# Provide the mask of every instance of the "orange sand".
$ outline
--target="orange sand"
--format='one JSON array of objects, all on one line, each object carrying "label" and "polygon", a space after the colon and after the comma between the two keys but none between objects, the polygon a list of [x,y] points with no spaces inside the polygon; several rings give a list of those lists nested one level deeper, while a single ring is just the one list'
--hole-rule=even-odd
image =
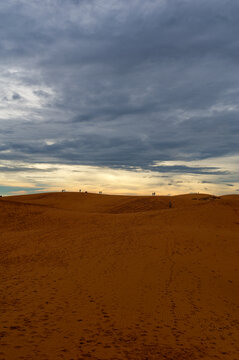
[{"label": "orange sand", "polygon": [[[113,196],[79,193],[51,193],[36,195],[5,197],[0,199],[0,279],[0,360],[25,359],[49,360],[56,359],[165,359],[175,360],[212,359],[239,360],[239,196],[224,196],[218,199],[205,195],[186,195],[171,197],[141,197]],[[174,207],[169,208],[169,199]]]}]

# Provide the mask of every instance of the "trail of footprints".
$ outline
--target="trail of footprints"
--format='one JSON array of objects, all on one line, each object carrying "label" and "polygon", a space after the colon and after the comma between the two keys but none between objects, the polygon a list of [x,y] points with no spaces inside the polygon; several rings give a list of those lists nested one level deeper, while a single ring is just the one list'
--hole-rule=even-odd
[{"label": "trail of footprints", "polygon": [[[178,290],[170,288],[171,282],[166,283],[164,292],[155,294],[158,298],[158,303],[156,307],[154,316],[149,316],[144,311],[143,306],[145,289],[142,290],[135,304],[137,319],[134,323],[127,327],[120,327],[116,319],[117,299],[112,295],[112,304],[109,309],[104,301],[104,296],[90,294],[89,290],[79,289],[82,301],[88,303],[96,321],[93,325],[80,314],[80,309],[75,305],[71,305],[71,299],[61,299],[60,303],[55,299],[59,301],[57,280],[48,283],[50,291],[47,300],[33,287],[26,290],[24,301],[27,301],[27,294],[31,295],[35,294],[38,301],[35,311],[27,313],[24,308],[23,298],[18,294],[14,297],[10,288],[8,296],[13,297],[12,307],[14,315],[10,321],[4,314],[4,302],[7,298],[2,303],[2,321],[0,325],[0,360],[11,360],[13,356],[8,354],[11,347],[11,354],[15,354],[13,360],[26,360],[30,359],[49,360],[47,353],[44,347],[50,336],[58,337],[59,343],[55,353],[56,359],[75,360],[92,359],[96,360],[113,359],[117,360],[124,359],[132,359],[187,360],[203,358],[209,349],[202,340],[201,346],[193,346],[189,349],[184,346],[184,339],[185,333],[179,330],[181,318],[179,320],[173,294]],[[228,336],[231,330],[231,316],[227,314],[227,319],[217,319],[217,314],[212,314],[214,318],[213,323],[222,323],[222,329],[218,328],[218,332],[224,333]],[[160,296],[167,298],[171,321],[165,322],[159,321],[161,313],[160,302]],[[76,323],[74,330],[64,330],[59,326],[67,311],[72,313],[72,318]],[[183,321],[187,322],[199,310],[192,294],[188,292],[188,297],[192,310]],[[175,346],[167,346],[167,334],[171,333],[175,340]],[[221,358],[236,360],[231,353],[221,350]],[[216,339],[212,334],[211,338],[205,339],[212,349],[216,346]],[[199,295],[201,285],[199,277],[195,282]],[[235,348],[235,339],[231,344]],[[223,328],[228,322],[228,329]],[[235,323],[234,327],[238,327],[239,323]]]},{"label": "trail of footprints", "polygon": [[[180,336],[175,309],[175,304],[172,299],[170,306],[173,321],[173,325],[169,329],[175,338],[176,344],[174,348],[164,345],[161,337],[162,329],[170,325],[161,323],[155,326],[155,321],[149,320],[140,308],[138,310],[138,321],[133,325],[121,330],[114,321],[114,313],[107,311],[107,307],[103,304],[101,299],[89,295],[88,300],[92,307],[92,311],[96,311],[96,315],[97,323],[92,326],[85,327],[84,320],[77,317],[75,319],[79,326],[79,336],[76,340],[76,334],[64,335],[65,342],[68,346],[59,347],[56,355],[58,359],[74,360],[93,359],[95,360],[112,359],[118,360],[123,359],[150,359],[179,360],[199,359],[204,357],[205,352],[199,348],[189,349],[183,347],[183,343],[180,343]],[[16,356],[14,359],[28,360],[26,359],[43,359],[48,360],[47,354],[40,350],[41,345],[52,333],[53,335],[62,331],[58,327],[58,323],[65,310],[58,305],[58,309],[57,314],[61,309],[62,313],[55,319],[55,323],[51,323],[51,329],[49,326],[49,318],[51,314],[54,318],[54,312],[47,311],[48,303],[40,306],[41,313],[37,314],[32,313],[27,316],[21,313],[16,317],[16,321],[10,325],[6,320],[1,323],[0,340],[1,347],[0,356],[0,360],[10,360],[6,348],[13,345]],[[21,355],[24,351],[24,343],[29,345],[29,355]],[[44,333],[39,330],[38,323],[44,324]],[[73,350],[76,355],[72,354],[72,337],[74,340],[74,346],[78,348]],[[230,355],[225,351],[222,356]],[[76,310],[71,311],[78,315]],[[11,342],[14,338],[15,345]],[[165,293],[168,295],[168,288]],[[156,314],[160,312],[158,308]],[[23,343],[20,338],[24,338]]]}]

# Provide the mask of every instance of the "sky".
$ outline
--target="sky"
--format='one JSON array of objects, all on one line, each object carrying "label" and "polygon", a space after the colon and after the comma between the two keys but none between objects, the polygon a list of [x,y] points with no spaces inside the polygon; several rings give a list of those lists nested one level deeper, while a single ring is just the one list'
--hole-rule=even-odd
[{"label": "sky", "polygon": [[8,195],[61,190],[99,192],[114,194],[130,194],[147,195],[153,192],[161,195],[197,192],[219,194],[239,193],[239,73],[238,69],[239,47],[239,2],[234,0],[9,0],[0,2],[0,194]]}]

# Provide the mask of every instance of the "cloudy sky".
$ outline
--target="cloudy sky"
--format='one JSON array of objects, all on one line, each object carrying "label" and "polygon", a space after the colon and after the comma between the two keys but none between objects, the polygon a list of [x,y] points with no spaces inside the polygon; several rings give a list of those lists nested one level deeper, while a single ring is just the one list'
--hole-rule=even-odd
[{"label": "cloudy sky", "polygon": [[235,0],[33,0],[9,0],[0,2],[0,194],[30,193],[43,191],[74,190],[102,191],[106,193],[133,194],[175,194],[189,192],[204,192],[217,194],[239,193],[239,73],[238,68],[239,46],[239,2]]}]

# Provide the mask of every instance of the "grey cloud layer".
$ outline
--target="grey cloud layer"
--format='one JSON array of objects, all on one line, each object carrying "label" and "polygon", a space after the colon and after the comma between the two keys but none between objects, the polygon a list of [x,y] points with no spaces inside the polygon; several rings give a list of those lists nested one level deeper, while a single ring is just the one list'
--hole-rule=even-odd
[{"label": "grey cloud layer", "polygon": [[[1,130],[0,160],[23,160],[29,162],[41,162],[94,165],[114,167],[138,167],[148,170],[155,161],[203,159],[237,153],[239,128],[238,115],[238,96],[239,92],[238,65],[239,2],[226,0],[192,1],[186,0],[150,1],[68,1],[58,0],[37,2],[9,1],[0,5],[0,68],[4,70],[4,80],[15,81],[16,88],[12,89],[12,94],[2,94],[2,100],[7,97],[9,109],[14,105],[15,115],[9,122],[7,115],[0,120]],[[40,106],[36,107],[26,104],[25,115],[17,114],[17,106],[23,106],[26,96],[20,85],[29,89],[39,102]],[[204,169],[192,168],[190,172],[208,172]],[[188,173],[188,167],[182,167],[175,170]],[[19,68],[16,73],[8,71],[8,67]],[[164,167],[158,167],[157,171],[164,172]]]}]

